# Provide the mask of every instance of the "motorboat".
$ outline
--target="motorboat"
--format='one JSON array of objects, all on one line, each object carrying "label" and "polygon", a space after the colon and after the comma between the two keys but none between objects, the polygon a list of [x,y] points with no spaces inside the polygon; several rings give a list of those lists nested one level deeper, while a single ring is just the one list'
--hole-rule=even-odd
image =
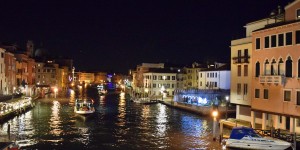
[{"label": "motorboat", "polygon": [[226,148],[248,149],[263,150],[284,150],[290,147],[291,147],[291,143],[277,139],[264,137],[260,136],[253,128],[245,127],[234,127],[231,132],[229,139],[226,140]]},{"label": "motorboat", "polygon": [[76,99],[75,104],[74,111],[76,114],[85,115],[93,114],[95,111],[94,105],[94,101],[91,99]]}]

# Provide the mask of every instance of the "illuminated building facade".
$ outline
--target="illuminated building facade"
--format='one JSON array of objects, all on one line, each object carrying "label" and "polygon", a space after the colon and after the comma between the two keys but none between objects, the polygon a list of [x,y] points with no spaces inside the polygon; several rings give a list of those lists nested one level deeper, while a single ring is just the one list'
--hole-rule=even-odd
[{"label": "illuminated building facade", "polygon": [[4,62],[5,58],[4,56],[5,54],[5,49],[1,48],[0,49],[0,55],[1,53],[0,60],[0,94],[7,94],[7,85],[5,77],[5,60]]},{"label": "illuminated building facade", "polygon": [[143,80],[144,82],[144,78],[143,73],[147,72],[151,68],[164,68],[164,63],[142,63],[142,64],[137,66],[135,71],[132,72],[133,77],[133,81],[132,86],[134,91],[138,93],[144,92],[143,91],[144,85]]},{"label": "illuminated building facade", "polygon": [[176,77],[177,71],[172,71],[168,69],[163,69],[155,68],[157,69],[152,68],[147,72],[143,73],[144,79],[143,84],[144,82],[143,91],[142,93],[144,93],[149,96],[162,96],[163,93],[164,95],[164,97],[171,96],[173,96],[176,88],[176,82],[177,84]]},{"label": "illuminated building facade", "polygon": [[6,51],[5,54],[4,58],[5,66],[5,75],[7,84],[7,88],[6,92],[7,94],[11,94],[15,92],[14,90],[15,90],[17,86],[16,83],[16,58],[15,58],[13,53]]},{"label": "illuminated building facade", "polygon": [[272,127],[289,130],[292,132],[300,132],[300,84],[299,80],[300,76],[300,21],[299,23],[300,15],[300,1],[296,0],[285,7],[284,21],[279,23],[268,25],[261,29],[253,31],[252,38],[253,47],[252,81],[253,87],[252,85],[251,118],[252,125],[255,125],[256,121],[256,112],[262,112],[262,129]]},{"label": "illuminated building facade", "polygon": [[[252,90],[254,85],[252,80],[253,78],[253,64],[254,60],[253,55],[253,46],[252,37],[253,31],[263,28],[267,25],[273,24],[277,22],[282,22],[282,15],[276,15],[276,17],[273,16],[259,20],[248,23],[244,26],[246,31],[246,37],[238,39],[232,40],[231,43],[231,78],[230,99],[229,97],[230,103],[236,104],[236,119],[238,119],[246,121],[251,122],[251,102],[254,96]],[[258,111],[255,112],[256,119],[256,123],[262,124],[262,117],[262,113]]]}]

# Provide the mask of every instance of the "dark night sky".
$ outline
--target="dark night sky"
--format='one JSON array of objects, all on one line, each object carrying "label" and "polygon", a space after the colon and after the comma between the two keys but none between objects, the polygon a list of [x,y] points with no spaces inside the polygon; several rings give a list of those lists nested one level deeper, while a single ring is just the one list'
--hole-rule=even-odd
[{"label": "dark night sky", "polygon": [[50,53],[69,57],[74,59],[76,70],[87,71],[95,70],[102,71],[113,71],[125,73],[129,69],[134,68],[139,64],[145,62],[166,62],[184,64],[189,64],[194,61],[204,61],[212,59],[224,62],[230,62],[230,40],[245,37],[245,30],[243,27],[246,23],[261,19],[268,16],[272,10],[276,9],[278,5],[284,6],[294,0],[180,0],[121,0],[117,1],[111,0],[89,0],[75,1],[63,0],[59,1],[51,0],[23,0],[19,2],[8,0],[1,2],[0,9],[1,10],[0,17],[0,42],[7,42],[16,43],[20,46],[25,48],[25,44],[27,40],[32,40],[35,44],[35,48],[46,48]]}]

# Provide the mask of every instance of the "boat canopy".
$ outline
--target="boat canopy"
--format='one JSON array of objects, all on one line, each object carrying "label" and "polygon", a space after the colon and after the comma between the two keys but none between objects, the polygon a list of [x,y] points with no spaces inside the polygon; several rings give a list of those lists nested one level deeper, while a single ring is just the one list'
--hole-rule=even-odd
[{"label": "boat canopy", "polygon": [[254,130],[254,129],[247,127],[234,127],[232,130],[230,137],[230,139],[241,139],[246,136],[255,137],[260,137]]}]

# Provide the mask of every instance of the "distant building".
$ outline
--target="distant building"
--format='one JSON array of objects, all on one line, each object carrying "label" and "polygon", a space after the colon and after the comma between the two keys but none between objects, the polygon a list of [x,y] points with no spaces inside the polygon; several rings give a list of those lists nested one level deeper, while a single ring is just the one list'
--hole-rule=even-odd
[{"label": "distant building", "polygon": [[84,83],[89,84],[90,83],[94,83],[95,79],[94,73],[79,72],[78,73],[79,81],[81,84]]},{"label": "distant building", "polygon": [[16,58],[15,58],[13,53],[6,51],[5,54],[4,58],[5,68],[5,75],[6,79],[7,87],[6,93],[9,94],[15,93],[17,88],[16,79]]},{"label": "distant building", "polygon": [[147,95],[148,96],[163,96],[165,97],[170,96],[174,96],[174,92],[176,88],[176,82],[177,84],[176,78],[177,70],[173,71],[169,69],[155,68],[151,68],[153,69],[149,69],[147,72],[143,73],[144,80],[143,81],[144,84],[142,93]]},{"label": "distant building", "polygon": [[107,73],[105,72],[96,72],[95,75],[95,83],[98,84],[104,83],[107,82]]},{"label": "distant building", "polygon": [[6,94],[8,93],[8,89],[6,80],[5,71],[6,71],[5,66],[6,68],[5,63],[5,49],[1,48],[0,49],[0,56],[1,54],[0,59],[0,94]]},{"label": "distant building", "polygon": [[37,78],[36,79],[36,83],[37,87],[58,87],[58,81],[60,80],[57,80],[57,75],[59,71],[59,65],[50,60],[49,60],[45,62],[36,62],[36,74]]},{"label": "distant building", "polygon": [[132,72],[133,80],[132,86],[134,91],[137,92],[143,92],[142,88],[143,88],[144,85],[143,80],[144,82],[143,77],[144,77],[143,74],[144,73],[148,71],[149,71],[150,68],[164,68],[164,63],[142,63],[142,64],[137,66],[135,71]]},{"label": "distant building", "polygon": [[202,64],[195,62],[189,67],[184,67],[183,69],[184,73],[183,75],[184,89],[197,89],[198,87],[199,79],[198,72],[201,70],[205,69],[207,67],[202,65],[204,64]]},{"label": "distant building", "polygon": [[230,88],[230,69],[229,65],[220,63],[214,63],[214,64],[207,66],[209,67],[198,72],[199,79],[198,88],[199,89],[208,89],[213,90],[220,89],[229,90]]}]

